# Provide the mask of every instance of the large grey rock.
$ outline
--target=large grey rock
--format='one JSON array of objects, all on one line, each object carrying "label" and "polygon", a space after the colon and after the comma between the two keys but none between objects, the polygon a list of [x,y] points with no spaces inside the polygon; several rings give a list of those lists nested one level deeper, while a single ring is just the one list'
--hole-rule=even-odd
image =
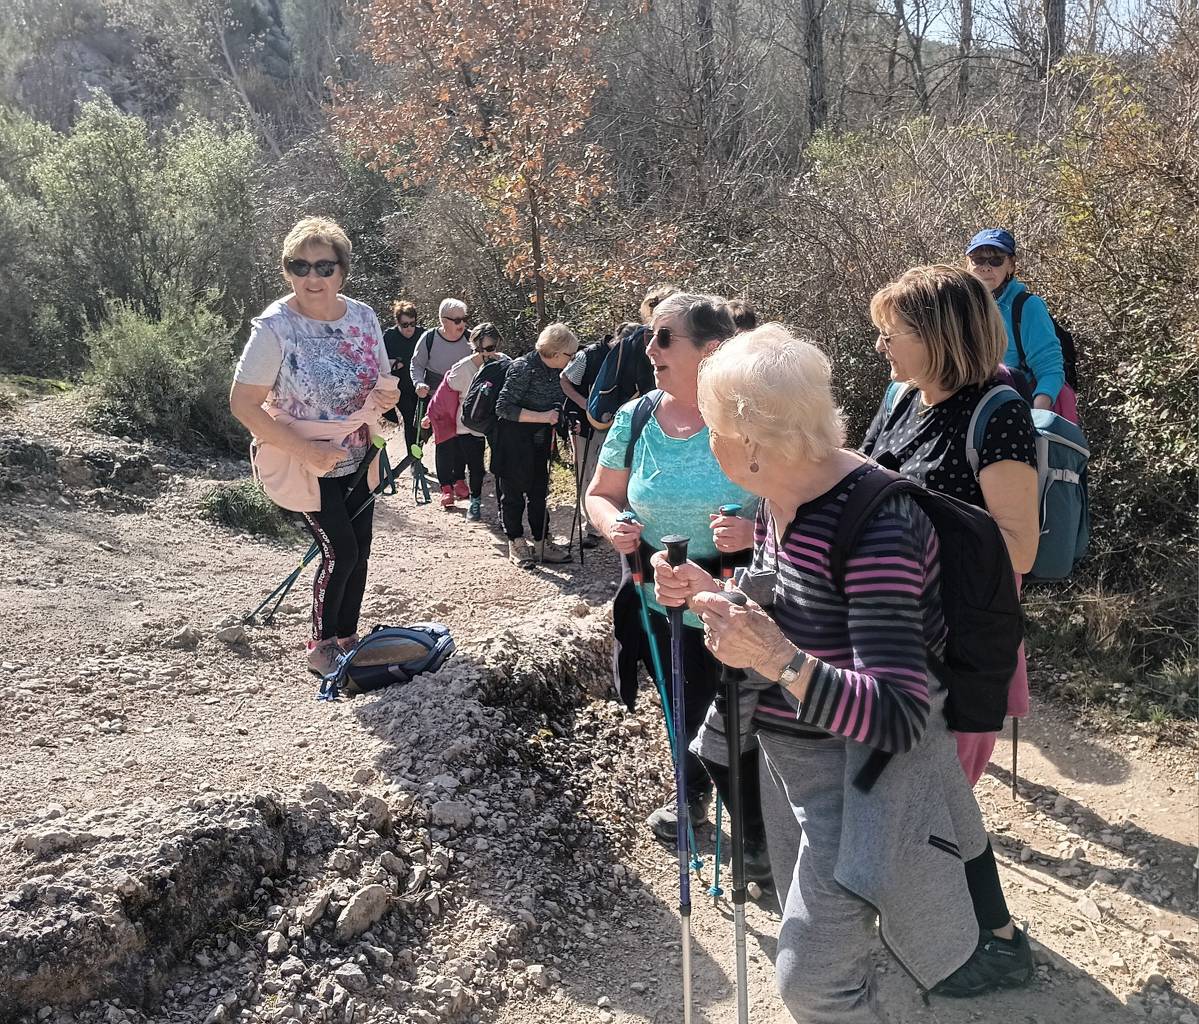
[{"label": "large grey rock", "polygon": [[473,820],[473,813],[469,804],[462,801],[441,800],[434,803],[431,809],[432,819],[435,824],[447,826],[458,829],[464,829],[469,827]]},{"label": "large grey rock", "polygon": [[351,992],[360,993],[366,990],[369,984],[367,977],[360,967],[349,962],[337,968],[333,976],[336,983]]},{"label": "large grey rock", "polygon": [[338,918],[335,929],[335,938],[342,943],[357,937],[369,928],[383,916],[388,907],[388,890],[381,884],[372,884],[358,890],[350,899]]}]

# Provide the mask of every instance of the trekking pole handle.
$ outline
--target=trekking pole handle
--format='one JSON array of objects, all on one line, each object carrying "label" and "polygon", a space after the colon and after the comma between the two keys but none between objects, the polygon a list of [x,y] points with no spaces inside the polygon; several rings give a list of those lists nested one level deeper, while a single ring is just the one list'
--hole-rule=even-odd
[{"label": "trekking pole handle", "polygon": [[[732,579],[734,572],[729,555],[721,551],[720,556],[720,575],[722,580]],[[731,503],[720,506],[717,511],[721,517],[738,517],[743,507],[739,504]]]},{"label": "trekking pole handle", "polygon": [[[633,552],[628,555],[630,570],[635,585],[640,586],[644,581],[644,572],[639,545]],[[629,509],[620,513],[616,518],[616,522],[627,523],[637,522],[637,517],[634,511]]]},{"label": "trekking pole handle", "polygon": [[669,563],[673,568],[683,565],[687,560],[687,553],[689,538],[679,535],[671,535],[662,538],[662,542],[666,549]]}]

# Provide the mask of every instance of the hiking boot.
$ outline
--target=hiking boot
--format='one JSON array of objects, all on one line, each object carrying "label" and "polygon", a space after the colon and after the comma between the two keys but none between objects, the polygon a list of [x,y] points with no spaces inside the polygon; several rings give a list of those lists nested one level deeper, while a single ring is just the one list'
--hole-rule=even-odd
[{"label": "hiking boot", "polygon": [[[676,802],[673,800],[655,810],[647,817],[646,822],[657,840],[672,846],[677,842],[677,823]],[[707,821],[708,794],[690,795],[688,801],[689,816],[693,829],[697,829]]]},{"label": "hiking boot", "polygon": [[348,651],[360,642],[360,636],[356,633],[349,637],[343,638],[338,638],[337,642],[342,651]]},{"label": "hiking boot", "polygon": [[532,546],[521,536],[520,538],[510,539],[508,543],[508,555],[511,562],[520,567],[526,567],[532,565],[535,560]]},{"label": "hiking boot", "polygon": [[582,534],[581,545],[584,549],[594,549],[599,545],[602,538],[600,534],[588,530]]},{"label": "hiking boot", "polygon": [[322,679],[337,668],[340,657],[343,652],[336,638],[331,638],[316,642],[309,642],[307,657],[308,670]]},{"label": "hiking boot", "polygon": [[456,498],[460,500],[465,500],[471,497],[468,485],[465,481],[459,480],[454,483],[453,488],[453,492]]},{"label": "hiking boot", "polygon": [[984,929],[980,930],[979,942],[970,959],[952,974],[931,989],[932,994],[955,998],[970,998],[998,989],[1023,987],[1029,983],[1034,974],[1034,964],[1028,937],[1017,927],[1013,939],[1005,940]]},{"label": "hiking boot", "polygon": [[571,552],[555,544],[549,538],[538,542],[536,549],[536,556],[538,561],[546,563],[565,563],[571,561]]},{"label": "hiking boot", "polygon": [[455,510],[455,497],[453,489],[448,485],[441,486],[441,494],[440,503],[443,510],[450,511]]},{"label": "hiking boot", "polygon": [[746,883],[754,882],[764,891],[773,891],[774,887],[773,875],[767,849],[764,843],[760,848],[755,849],[747,844],[744,853],[744,870]]},{"label": "hiking boot", "polygon": [[468,520],[473,521],[479,521],[481,518],[481,499],[473,496],[470,500],[467,516]]}]

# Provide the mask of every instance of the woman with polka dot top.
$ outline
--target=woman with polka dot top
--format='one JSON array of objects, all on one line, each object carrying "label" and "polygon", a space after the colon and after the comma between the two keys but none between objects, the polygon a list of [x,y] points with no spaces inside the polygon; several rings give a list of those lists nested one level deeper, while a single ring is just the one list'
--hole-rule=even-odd
[{"label": "woman with polka dot top", "polygon": [[[1008,382],[1000,366],[1008,341],[1003,317],[987,288],[968,271],[948,265],[914,267],[873,295],[870,312],[878,333],[875,349],[889,362],[891,380],[901,385],[898,395],[882,402],[862,444],[862,451],[924,486],[988,510],[1002,531],[1016,574],[1027,573],[1035,560],[1039,537],[1035,435],[1029,406],[1020,399],[1002,405],[991,415],[978,447],[978,472],[967,461],[969,424],[980,399],[994,386]],[[981,929],[994,937],[1009,941],[1016,932],[1003,896],[990,844],[983,855],[967,863],[967,876]],[[997,733],[957,734],[958,756],[972,785],[981,776],[995,744]],[[1008,714],[1023,718],[1028,712],[1028,686],[1023,645],[1009,692]]]}]

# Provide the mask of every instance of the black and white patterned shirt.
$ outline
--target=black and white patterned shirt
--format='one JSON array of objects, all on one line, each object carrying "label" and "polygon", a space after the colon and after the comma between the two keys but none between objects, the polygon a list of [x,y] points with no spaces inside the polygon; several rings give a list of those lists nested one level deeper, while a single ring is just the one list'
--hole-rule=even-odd
[{"label": "black and white patterned shirt", "polygon": [[[867,432],[861,450],[879,461],[890,455],[898,472],[930,489],[984,508],[985,504],[979,483],[966,458],[969,424],[981,397],[999,382],[993,380],[982,386],[970,384],[934,406],[924,406],[918,388],[905,388],[888,414],[884,399]],[[978,449],[980,470],[1000,461],[1014,461],[1037,467],[1035,436],[1030,407],[1020,400],[1001,405],[990,417]]]},{"label": "black and white patterned shirt", "polygon": [[520,411],[524,409],[536,412],[544,412],[561,407],[565,397],[561,387],[560,370],[548,367],[535,350],[512,361],[496,402],[496,412],[500,418],[515,421],[519,420]]}]

